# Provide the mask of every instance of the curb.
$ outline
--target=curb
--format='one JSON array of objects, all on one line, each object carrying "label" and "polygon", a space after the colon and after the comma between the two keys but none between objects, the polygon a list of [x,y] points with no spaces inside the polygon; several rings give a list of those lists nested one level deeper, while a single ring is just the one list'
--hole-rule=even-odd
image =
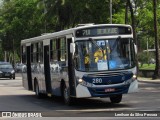
[{"label": "curb", "polygon": [[157,79],[153,80],[152,78],[148,78],[138,77],[138,81],[143,82],[158,83],[160,83],[160,79]]}]

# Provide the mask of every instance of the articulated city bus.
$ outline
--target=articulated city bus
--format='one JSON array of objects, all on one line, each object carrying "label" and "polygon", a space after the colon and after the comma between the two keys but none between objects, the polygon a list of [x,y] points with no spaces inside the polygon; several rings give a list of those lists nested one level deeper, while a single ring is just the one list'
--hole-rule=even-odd
[{"label": "articulated city bus", "polygon": [[101,24],[97,25],[91,24],[93,25],[85,25],[53,33],[45,34],[41,36],[23,40],[21,41],[22,55],[22,62],[24,65],[22,72],[23,86],[27,89],[35,92],[38,97],[45,95],[50,96],[62,96],[65,103],[70,105],[74,99],[79,98],[105,97],[109,97],[112,103],[120,103],[122,99],[122,95],[133,92],[137,92],[138,88],[136,65],[135,57],[136,51],[136,47],[134,43],[132,29],[130,25],[112,24]]}]

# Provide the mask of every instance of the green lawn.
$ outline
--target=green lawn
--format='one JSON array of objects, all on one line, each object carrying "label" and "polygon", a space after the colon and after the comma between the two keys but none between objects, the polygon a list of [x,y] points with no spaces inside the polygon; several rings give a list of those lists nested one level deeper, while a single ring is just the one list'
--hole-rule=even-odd
[{"label": "green lawn", "polygon": [[154,70],[155,68],[155,64],[148,64],[150,65],[146,64],[143,64],[142,68],[140,64],[139,67],[139,69],[142,70]]}]

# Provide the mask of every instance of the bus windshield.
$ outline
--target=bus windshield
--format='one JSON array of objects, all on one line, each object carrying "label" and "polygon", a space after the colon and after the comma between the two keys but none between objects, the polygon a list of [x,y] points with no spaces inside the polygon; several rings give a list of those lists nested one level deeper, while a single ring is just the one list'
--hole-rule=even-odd
[{"label": "bus windshield", "polygon": [[131,68],[135,66],[135,55],[134,48],[133,39],[127,38],[116,38],[114,39],[100,39],[96,40],[90,39],[86,41],[87,40],[78,41],[76,42],[76,46],[74,58],[75,62],[75,66],[78,71],[85,71],[89,72],[94,71],[115,70],[123,69],[127,69]]}]

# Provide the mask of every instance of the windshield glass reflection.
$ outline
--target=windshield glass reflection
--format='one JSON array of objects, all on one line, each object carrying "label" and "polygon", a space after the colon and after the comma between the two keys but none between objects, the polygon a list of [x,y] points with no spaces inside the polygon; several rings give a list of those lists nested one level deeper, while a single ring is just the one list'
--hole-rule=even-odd
[{"label": "windshield glass reflection", "polygon": [[87,41],[80,41],[76,42],[75,61],[75,65],[77,70],[82,71],[95,71],[110,70],[127,69],[131,68],[135,66],[134,49],[132,39],[126,38],[118,38],[116,39],[110,39],[96,40],[90,39]]}]

